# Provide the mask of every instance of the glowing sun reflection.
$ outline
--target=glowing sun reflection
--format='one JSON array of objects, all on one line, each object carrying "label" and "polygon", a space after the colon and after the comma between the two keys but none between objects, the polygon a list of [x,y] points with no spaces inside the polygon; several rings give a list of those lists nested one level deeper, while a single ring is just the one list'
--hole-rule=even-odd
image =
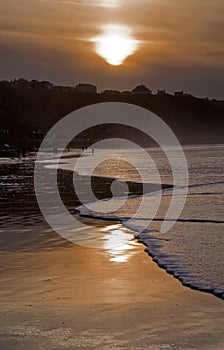
[{"label": "glowing sun reflection", "polygon": [[135,253],[134,249],[138,244],[133,238],[133,233],[131,232],[129,233],[127,229],[124,228],[119,224],[115,225],[111,225],[106,227],[101,231],[105,232],[104,243],[104,249],[106,249],[109,254],[110,258],[110,261],[117,262],[125,262]]},{"label": "glowing sun reflection", "polygon": [[95,42],[96,50],[97,54],[106,60],[110,64],[116,66],[120,65],[124,62],[126,58],[134,53],[137,49],[139,44],[138,40],[134,39],[131,37],[129,28],[124,26],[118,25],[108,25],[103,28],[103,34],[91,40]]}]

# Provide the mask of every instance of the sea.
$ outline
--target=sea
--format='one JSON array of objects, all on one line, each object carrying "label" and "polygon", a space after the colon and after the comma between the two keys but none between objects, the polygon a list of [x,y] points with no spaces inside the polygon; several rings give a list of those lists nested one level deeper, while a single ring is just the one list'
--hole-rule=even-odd
[{"label": "sea", "polygon": [[[171,165],[163,151],[156,147],[145,149],[151,160],[149,162],[146,155],[138,149],[96,149],[93,156],[91,150],[87,150],[78,166],[74,166],[74,162],[70,160],[63,160],[63,164],[58,166],[62,169],[69,169],[78,172],[82,175],[91,175],[114,178],[116,186],[112,190],[113,198],[98,200],[80,206],[76,208],[80,215],[89,217],[96,220],[101,219],[118,221],[125,227],[131,229],[138,241],[146,246],[146,251],[158,265],[180,280],[182,284],[191,288],[211,293],[224,299],[224,145],[207,145],[183,146],[188,168],[188,174],[181,172],[181,159],[177,159],[180,165],[180,183],[174,183]],[[127,196],[128,190],[125,186],[126,181],[141,183],[141,178],[149,183],[171,185],[167,188],[137,195]],[[186,200],[182,210],[177,217],[166,217],[167,210],[171,204],[171,199],[176,195],[178,204],[182,205],[184,195]],[[173,223],[167,232],[161,232],[161,226],[166,220]],[[175,186],[183,190],[175,191]],[[134,216],[137,210],[138,215]],[[131,239],[129,234],[127,239]]]},{"label": "sea", "polygon": [[[183,146],[188,172],[183,166],[182,154],[177,153],[175,161],[176,166],[179,170],[178,181],[174,181],[173,171],[169,158],[159,147],[153,147],[142,150],[134,147],[127,149],[97,148],[84,150],[81,157],[73,157],[71,151],[68,158],[61,159],[59,164],[55,164],[55,156],[52,156],[42,164],[46,168],[57,168],[76,172],[80,175],[94,176],[104,179],[113,178],[111,189],[112,197],[99,199],[93,195],[88,203],[81,203],[75,210],[77,216],[88,217],[94,221],[103,220],[119,222],[123,230],[115,230],[116,239],[111,241],[119,252],[119,245],[126,246],[128,250],[133,244],[134,237],[141,244],[145,245],[145,250],[159,266],[181,281],[183,285],[202,291],[211,293],[224,300],[224,145],[215,144],[213,145],[191,145]],[[0,173],[0,185],[7,195],[21,186],[21,179],[13,175]],[[129,195],[128,183],[136,183],[143,187],[142,193],[133,193]],[[20,161],[21,166],[25,169],[24,174],[30,178],[32,169],[27,158],[25,162]],[[88,238],[83,237],[80,230],[75,243],[88,246]],[[174,199],[177,208],[167,216],[168,211]],[[112,229],[104,232],[108,243],[112,236]],[[164,233],[163,227],[164,223],[169,222],[168,228]],[[75,188],[79,191],[86,191],[85,187]],[[175,149],[171,154],[175,159]],[[3,159],[1,167],[5,165]],[[93,236],[90,241],[95,241]],[[30,218],[29,223],[33,224]]]}]

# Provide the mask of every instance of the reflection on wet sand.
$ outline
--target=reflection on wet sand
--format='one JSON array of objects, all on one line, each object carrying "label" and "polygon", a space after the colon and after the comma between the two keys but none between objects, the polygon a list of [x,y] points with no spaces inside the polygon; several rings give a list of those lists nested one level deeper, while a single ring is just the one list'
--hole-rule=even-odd
[{"label": "reflection on wet sand", "polygon": [[109,259],[110,261],[119,262],[127,262],[130,257],[135,253],[135,249],[138,244],[133,238],[133,232],[130,231],[124,228],[119,224],[114,224],[116,225],[109,225],[102,229],[101,231],[105,233],[105,237],[104,238],[105,242],[104,244],[104,248],[107,252],[109,255]]}]

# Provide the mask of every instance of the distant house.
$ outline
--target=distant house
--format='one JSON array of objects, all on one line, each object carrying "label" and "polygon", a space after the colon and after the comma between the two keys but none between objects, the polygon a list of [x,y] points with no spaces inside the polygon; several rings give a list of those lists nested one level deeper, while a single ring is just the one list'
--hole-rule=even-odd
[{"label": "distant house", "polygon": [[20,78],[19,79],[15,79],[13,82],[13,85],[16,87],[23,88],[27,88],[28,82],[26,79]]},{"label": "distant house", "polygon": [[95,85],[89,84],[81,83],[77,85],[76,84],[75,90],[76,92],[83,93],[97,93],[97,87]]},{"label": "distant house", "polygon": [[183,90],[181,91],[177,91],[173,94],[176,96],[184,96],[184,94]]},{"label": "distant house", "polygon": [[21,79],[14,80],[12,83],[14,87],[23,88],[23,89],[32,90],[52,90],[54,87],[54,85],[48,81],[39,81],[34,79],[30,81],[29,81],[25,79],[19,78]]},{"label": "distant house", "polygon": [[54,85],[48,81],[41,81],[40,83],[40,87],[46,90],[52,90],[54,87]]},{"label": "distant house", "polygon": [[165,89],[161,90],[158,90],[157,95],[160,96],[165,96],[167,94],[165,90]]},{"label": "distant house", "polygon": [[103,93],[105,95],[110,95],[118,94],[122,93],[118,90],[104,90]]},{"label": "distant house", "polygon": [[146,87],[147,86],[140,84],[142,85],[139,85],[131,91],[131,94],[150,94],[151,96],[152,92],[152,91]]},{"label": "distant house", "polygon": [[27,80],[23,78],[18,78],[20,79],[15,79],[14,82],[21,85],[27,84],[28,81]]},{"label": "distant house", "polygon": [[73,92],[74,90],[74,88],[69,86],[61,86],[60,85],[59,90],[66,93]]},{"label": "distant house", "polygon": [[31,89],[40,89],[41,86],[39,81],[34,79],[30,81],[27,83],[27,86]]}]

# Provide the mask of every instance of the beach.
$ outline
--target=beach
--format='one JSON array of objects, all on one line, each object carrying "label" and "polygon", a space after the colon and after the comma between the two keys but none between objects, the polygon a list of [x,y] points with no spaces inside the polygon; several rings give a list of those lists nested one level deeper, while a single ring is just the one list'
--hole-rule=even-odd
[{"label": "beach", "polygon": [[224,0],[205,1],[151,0],[1,0],[0,5],[0,158],[0,350],[224,350],[224,39]]},{"label": "beach", "polygon": [[[121,233],[130,237],[118,247],[109,245],[107,249],[91,248],[66,241],[49,227],[39,213],[32,190],[32,163],[21,162],[18,169],[18,164],[6,166],[8,174],[16,171],[19,179],[20,171],[24,176],[22,182],[12,194],[8,189],[2,197],[2,216],[0,230],[0,247],[1,253],[0,276],[1,285],[0,292],[0,349],[8,350],[49,349],[137,349],[162,350],[166,349],[183,350],[220,350],[224,349],[223,301],[213,295],[190,289],[181,285],[179,281],[158,266],[144,251],[144,246],[134,239],[134,233],[124,227],[118,222],[110,222],[85,218],[80,219],[86,226],[84,234],[94,237],[98,235],[112,236]],[[74,206],[74,198],[66,188],[65,183],[66,172],[62,172],[63,196],[69,208]]]},{"label": "beach", "polygon": [[[179,282],[157,266],[144,252],[143,245],[137,244],[133,249],[133,254],[124,262],[110,261],[109,252],[67,244],[62,239],[57,241],[57,247],[49,242],[54,239],[52,234],[51,239],[46,237],[45,244],[41,243],[42,249],[35,249],[36,244],[33,244],[33,249],[18,250],[1,253],[1,292],[0,349],[159,349],[213,349],[222,350],[224,346],[224,326],[222,320],[224,309],[223,301],[213,296],[183,287]],[[49,230],[43,227],[37,227],[37,237],[48,236]],[[29,226],[24,233],[18,233],[25,240],[30,235]],[[111,223],[95,226],[91,230],[100,230]]]}]

